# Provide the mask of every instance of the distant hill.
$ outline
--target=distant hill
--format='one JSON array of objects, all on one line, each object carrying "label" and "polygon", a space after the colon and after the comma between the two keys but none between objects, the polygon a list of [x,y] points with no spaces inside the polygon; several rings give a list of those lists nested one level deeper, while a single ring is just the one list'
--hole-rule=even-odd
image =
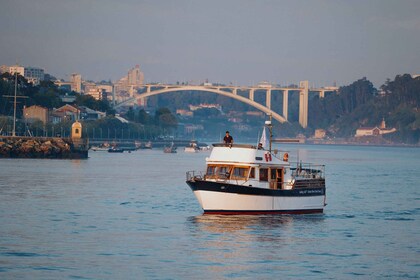
[{"label": "distant hill", "polygon": [[410,74],[397,75],[393,81],[387,80],[385,84],[381,86],[379,90],[375,89],[370,81],[365,78],[363,78],[349,85],[340,88],[338,94],[330,95],[323,99],[315,98],[311,101],[309,108],[309,129],[324,128],[330,136],[341,137],[353,137],[356,129],[362,126],[369,126],[373,127],[379,125],[383,118],[386,120],[387,127],[395,127],[398,132],[384,136],[393,142],[400,143],[414,144],[419,143],[420,129],[420,112],[418,107],[420,99],[420,77],[412,78]]}]

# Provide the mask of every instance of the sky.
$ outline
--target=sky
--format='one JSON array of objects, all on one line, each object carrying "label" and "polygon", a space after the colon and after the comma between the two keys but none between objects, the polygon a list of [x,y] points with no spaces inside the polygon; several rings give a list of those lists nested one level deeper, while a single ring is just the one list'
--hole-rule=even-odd
[{"label": "sky", "polygon": [[252,0],[172,0],[118,0],[0,0],[0,64],[31,66],[44,68],[46,72],[68,81],[71,73],[80,73],[83,79],[96,81],[109,80],[115,81],[125,75],[129,69],[139,64],[144,73],[146,82],[174,83],[178,81],[201,82],[205,81],[239,85],[253,85],[262,81],[285,85],[308,79],[310,86],[347,85],[363,77],[367,77],[376,87],[402,73],[420,74],[420,0],[386,0]]}]

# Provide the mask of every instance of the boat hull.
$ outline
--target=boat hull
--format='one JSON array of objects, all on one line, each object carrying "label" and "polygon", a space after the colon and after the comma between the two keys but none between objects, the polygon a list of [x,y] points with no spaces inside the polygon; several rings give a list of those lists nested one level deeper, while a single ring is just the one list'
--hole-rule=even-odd
[{"label": "boat hull", "polygon": [[325,187],[307,188],[288,190],[282,190],[266,189],[208,181],[187,181],[187,183],[193,191],[205,214],[299,214],[322,213],[325,205]]}]

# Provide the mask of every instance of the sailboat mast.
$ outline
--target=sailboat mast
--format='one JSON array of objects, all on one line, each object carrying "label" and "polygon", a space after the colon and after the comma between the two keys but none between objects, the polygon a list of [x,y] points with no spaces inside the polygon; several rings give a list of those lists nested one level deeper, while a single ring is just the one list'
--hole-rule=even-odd
[{"label": "sailboat mast", "polygon": [[14,99],[14,112],[13,123],[13,127],[12,136],[16,136],[16,106],[17,100],[16,102],[17,96],[17,71],[15,71],[15,82]]}]

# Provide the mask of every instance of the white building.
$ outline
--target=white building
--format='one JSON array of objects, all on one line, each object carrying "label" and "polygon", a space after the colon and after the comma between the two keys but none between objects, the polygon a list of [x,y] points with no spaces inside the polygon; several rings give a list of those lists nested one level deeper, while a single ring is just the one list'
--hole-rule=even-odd
[{"label": "white building", "polygon": [[90,95],[91,96],[95,99],[98,100],[102,100],[103,98],[104,93],[102,89],[96,88],[92,88],[85,92],[86,95]]},{"label": "white building", "polygon": [[9,66],[9,68],[8,72],[13,75],[17,72],[19,75],[24,76],[25,72],[25,68],[23,66],[15,65],[13,66]]},{"label": "white building", "polygon": [[396,129],[394,128],[386,128],[386,124],[384,119],[383,119],[380,126],[370,127],[361,127],[358,129],[356,131],[355,137],[372,136],[378,136],[380,135],[392,133],[396,131]]},{"label": "white building", "polygon": [[71,76],[70,83],[71,81],[71,90],[76,92],[81,93],[82,91],[82,78],[80,74],[76,73],[72,73]]},{"label": "white building", "polygon": [[[121,78],[121,79],[114,83],[114,92],[116,96],[116,99],[120,101],[133,97],[144,84],[144,73],[140,70],[140,66],[136,64],[136,66],[128,71],[127,75]],[[137,104],[141,106],[147,106],[147,99],[143,98],[139,100],[138,99]]]},{"label": "white building", "polygon": [[24,76],[28,81],[29,82],[35,85],[39,84],[41,80],[42,81],[43,81],[45,77],[45,74],[44,69],[36,67],[25,67],[24,70]]},{"label": "white building", "polygon": [[36,85],[40,83],[40,81],[44,81],[45,75],[44,69],[36,67],[26,67],[18,65],[8,66],[3,64],[0,68],[1,73],[7,72],[13,75],[17,73],[22,76],[25,77],[28,82],[33,84]]},{"label": "white building", "polygon": [[136,66],[128,71],[127,79],[128,83],[128,86],[131,86],[138,87],[144,84],[144,75],[142,71],[141,72],[140,67],[141,66],[137,65]]}]

